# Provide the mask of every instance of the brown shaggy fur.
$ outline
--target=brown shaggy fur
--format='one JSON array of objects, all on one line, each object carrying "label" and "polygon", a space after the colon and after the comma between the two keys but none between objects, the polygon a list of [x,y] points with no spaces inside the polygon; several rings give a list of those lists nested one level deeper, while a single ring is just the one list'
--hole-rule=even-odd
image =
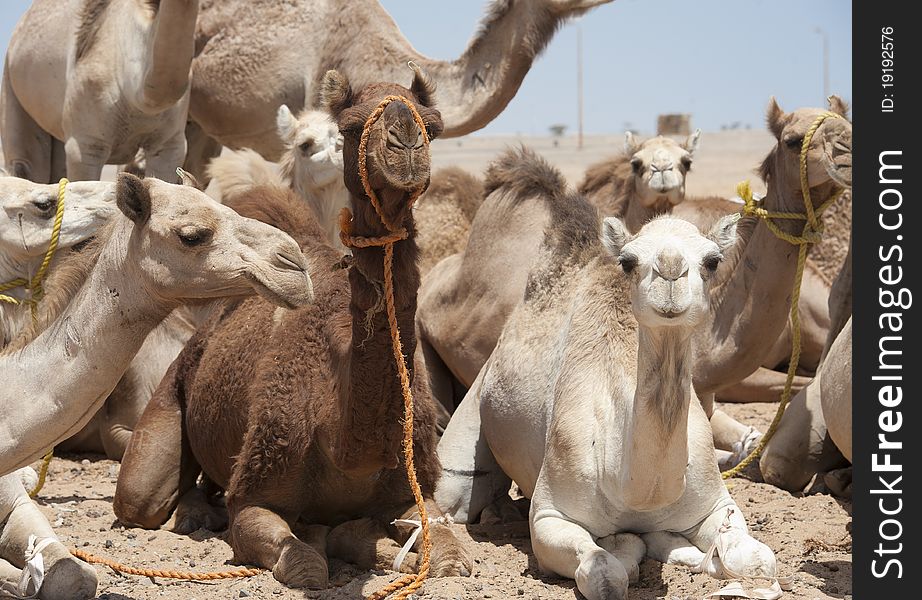
[{"label": "brown shaggy fur", "polygon": [[589,167],[586,172],[584,179],[578,187],[579,192],[584,195],[603,215],[622,217],[626,211],[628,201],[635,193],[635,180],[630,162],[631,155],[624,153],[618,156],[604,160]]},{"label": "brown shaggy fur", "polygon": [[472,220],[485,196],[483,183],[475,176],[457,167],[449,167],[438,171],[433,175],[428,189],[419,199],[415,205],[414,212],[418,228],[417,241],[420,248],[420,272],[424,276],[440,261],[446,257],[463,251],[466,245]]}]

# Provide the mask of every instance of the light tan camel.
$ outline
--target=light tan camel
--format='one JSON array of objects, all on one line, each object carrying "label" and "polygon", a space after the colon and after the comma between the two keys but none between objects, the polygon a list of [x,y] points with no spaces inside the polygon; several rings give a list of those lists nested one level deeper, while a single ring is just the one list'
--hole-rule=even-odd
[{"label": "light tan camel", "polygon": [[[624,600],[629,582],[638,580],[640,560],[647,554],[660,561],[687,565],[726,578],[725,570],[743,575],[776,576],[776,560],[770,549],[750,536],[745,521],[718,473],[708,422],[692,386],[694,330],[707,325],[711,286],[718,283],[715,273],[723,255],[735,242],[737,215],[727,217],[705,236],[689,223],[665,216],[653,219],[632,236],[618,218],[601,219],[584,197],[553,186],[563,180],[559,173],[528,151],[502,156],[492,169],[508,171],[504,223],[516,223],[516,201],[539,198],[546,216],[545,240],[529,273],[526,292],[507,320],[499,341],[441,438],[438,452],[444,468],[435,496],[440,507],[460,521],[473,522],[483,507],[508,491],[511,478],[531,501],[529,518],[532,548],[542,570],[576,580],[577,589],[589,600]],[[732,550],[712,560],[704,555],[718,538]]]},{"label": "light tan camel", "polygon": [[[169,370],[142,418],[125,455],[115,496],[114,511],[122,523],[159,528],[176,508],[178,528],[188,532],[208,523],[207,505],[193,486],[200,470],[227,492],[228,536],[235,560],[271,569],[275,578],[289,586],[322,588],[328,586],[328,554],[358,564],[363,568],[389,568],[400,549],[393,537],[407,538],[410,528],[389,525],[394,518],[411,518],[415,511],[401,453],[404,405],[382,293],[383,248],[356,246],[347,260],[326,243],[323,231],[290,190],[263,185],[226,201],[241,211],[277,224],[298,239],[314,266],[318,302],[299,310],[280,310],[260,300],[229,306],[198,331]],[[442,130],[438,111],[431,108],[432,90],[419,72],[409,89],[383,82],[353,90],[344,76],[330,70],[324,80],[324,97],[344,136],[345,183],[350,192],[351,234],[366,239],[388,234],[382,218],[405,230],[408,237],[393,244],[394,311],[411,377],[414,400],[414,452],[419,483],[433,519],[440,515],[431,498],[438,472],[434,407],[415,353],[416,339],[413,323],[419,277],[410,198],[429,183],[430,154],[417,121],[403,102],[390,102],[369,130],[367,149],[368,183],[380,200],[381,216],[373,207],[358,174],[359,140],[367,118],[387,95],[402,95],[413,104],[431,138]],[[472,572],[471,559],[447,526],[433,523],[432,576],[455,576]],[[297,538],[291,531],[299,520],[307,534]],[[414,569],[415,554],[403,568]],[[187,508],[198,502],[198,515]]]},{"label": "light tan camel", "polygon": [[485,196],[483,182],[473,175],[457,167],[448,167],[436,171],[433,175],[428,189],[419,199],[414,206],[414,215],[418,227],[417,240],[420,250],[419,268],[423,279],[444,258],[463,251],[467,243],[472,221]]},{"label": "light tan camel", "polygon": [[65,175],[73,180],[98,180],[104,164],[123,164],[134,159],[139,149],[144,150],[146,174],[166,180],[173,180],[175,169],[183,164],[186,150],[185,131],[189,98],[189,82],[198,0],[35,0],[15,28],[7,53],[3,77],[0,127],[6,164],[12,174],[39,182],[51,182]]},{"label": "light tan camel", "polygon": [[52,539],[43,551],[46,577],[41,597],[51,599],[89,598],[96,593],[96,571],[76,559],[58,542],[43,516],[25,494],[15,470],[42,456],[46,450],[78,431],[91,419],[122,375],[148,333],[179,303],[207,298],[261,294],[281,306],[294,307],[310,301],[313,293],[304,257],[291,237],[265,224],[244,218],[192,188],[121,174],[115,187],[116,204],[124,216],[115,216],[90,246],[60,264],[47,283],[48,294],[40,306],[39,322],[13,341],[0,355],[0,378],[3,382],[0,422],[4,424],[0,439],[0,514],[9,516],[0,535],[0,557],[9,564],[0,565],[0,574],[8,576],[23,565],[30,534]]},{"label": "light tan camel", "polygon": [[696,130],[681,145],[669,137],[657,136],[639,143],[629,130],[625,135],[624,153],[589,167],[578,189],[605,216],[615,216],[623,219],[630,231],[639,231],[640,227],[656,215],[670,212],[685,199],[686,178],[692,164],[694,154],[699,144],[700,130]]},{"label": "light tan camel", "polygon": [[[486,173],[487,198],[475,217],[466,251],[440,262],[423,284],[417,316],[418,329],[434,396],[451,412],[463,397],[495,345],[506,319],[523,294],[528,294],[527,275],[544,240],[547,217],[539,193],[548,185],[517,188],[528,197],[516,199],[514,214],[516,227],[511,230],[506,216],[507,195],[494,192],[510,182],[503,178],[518,176],[526,182],[535,180],[534,173],[512,174],[493,170]],[[775,340],[786,325],[797,254],[795,247],[775,237],[765,225],[747,218],[741,226],[741,240],[717,273],[719,283],[712,287],[711,313],[708,324],[697,337],[695,379],[696,389],[711,417],[715,441],[725,466],[740,460],[757,442],[760,433],[735,421],[713,405],[713,393],[745,378],[759,367],[772,347],[764,340]],[[769,185],[764,207],[771,211],[804,211],[800,187],[798,142],[822,110],[805,108],[785,114],[772,99],[769,109],[769,126],[778,143],[763,163],[762,173]],[[826,167],[838,178],[842,175],[832,157],[845,151],[826,149],[838,142],[850,148],[851,123],[844,119],[827,119],[816,133],[808,155],[812,200],[818,206],[838,188]],[[496,239],[505,240],[506,248],[497,251]],[[787,222],[782,227],[793,231],[798,225]],[[565,186],[563,180],[552,185]]]},{"label": "light tan camel", "polygon": [[446,136],[459,136],[480,129],[497,116],[514,96],[532,64],[564,22],[612,0],[537,0],[525,1],[491,0],[480,27],[462,55],[454,61],[433,60],[418,53],[377,0],[298,0],[282,3],[271,0],[203,1],[196,33],[196,47],[201,49],[194,60],[190,114],[195,124],[189,131],[188,170],[200,178],[209,159],[221,150],[209,138],[232,148],[251,148],[269,160],[278,160],[285,147],[275,130],[276,111],[283,103],[291,107],[316,106],[318,84],[325,71],[333,64],[359,87],[377,81],[410,82],[411,76],[405,65],[411,59],[439,82],[434,101],[442,109]]}]

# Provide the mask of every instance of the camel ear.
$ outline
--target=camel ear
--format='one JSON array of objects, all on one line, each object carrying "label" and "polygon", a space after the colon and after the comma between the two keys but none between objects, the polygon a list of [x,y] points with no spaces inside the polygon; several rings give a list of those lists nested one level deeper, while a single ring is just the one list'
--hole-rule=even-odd
[{"label": "camel ear", "polygon": [[770,98],[767,114],[767,122],[769,129],[778,140],[780,140],[786,121],[787,116],[778,104],[774,96]]},{"label": "camel ear", "polygon": [[741,217],[741,213],[733,213],[723,217],[711,228],[706,237],[716,243],[722,253],[736,244],[737,238],[737,224]]},{"label": "camel ear", "polygon": [[434,106],[434,97],[436,89],[434,82],[423,72],[421,68],[412,61],[408,63],[414,73],[414,77],[409,89],[415,96],[420,104],[430,108]]},{"label": "camel ear", "polygon": [[194,175],[186,171],[179,166],[176,170],[181,185],[192,187],[201,191],[204,190],[203,189],[200,183]]},{"label": "camel ear", "polygon": [[694,155],[698,148],[699,144],[699,139],[701,131],[700,129],[696,129],[693,133],[689,135],[685,142],[683,147],[690,155]]},{"label": "camel ear", "polygon": [[622,247],[631,240],[631,235],[623,222],[616,217],[607,217],[603,220],[601,240],[604,246],[612,256],[617,257],[621,254]]},{"label": "camel ear", "polygon": [[283,104],[278,108],[276,121],[277,127],[277,131],[280,137],[286,144],[290,144],[293,140],[296,132],[296,120],[294,116],[287,105]]},{"label": "camel ear", "polygon": [[837,95],[830,95],[827,100],[831,111],[843,117],[847,118],[849,109],[848,104]]},{"label": "camel ear", "polygon": [[624,149],[627,154],[632,155],[639,149],[636,139],[631,131],[626,131],[625,136]]},{"label": "camel ear", "polygon": [[320,91],[320,103],[334,118],[339,116],[341,111],[351,106],[353,102],[353,91],[347,78],[342,74],[334,70],[328,70],[325,74],[322,81]]},{"label": "camel ear", "polygon": [[151,198],[147,183],[143,180],[127,172],[118,173],[116,188],[116,204],[122,213],[138,225],[143,225],[149,219],[151,211]]}]

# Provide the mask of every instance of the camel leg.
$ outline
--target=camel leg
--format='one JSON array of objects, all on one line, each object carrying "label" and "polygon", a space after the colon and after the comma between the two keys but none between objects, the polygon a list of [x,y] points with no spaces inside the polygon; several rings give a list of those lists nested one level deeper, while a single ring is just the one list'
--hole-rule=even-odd
[{"label": "camel leg", "polygon": [[185,138],[188,144],[183,169],[191,174],[199,181],[201,185],[207,187],[210,178],[207,177],[206,168],[212,159],[220,155],[222,150],[221,144],[207,135],[199,125],[190,119],[186,123]]},{"label": "camel leg", "polygon": [[65,144],[56,138],[52,138],[52,144],[50,182],[58,182],[67,175]]},{"label": "camel leg", "polygon": [[[757,371],[738,383],[720,390],[717,394],[717,399],[722,402],[739,403],[766,402],[779,402],[785,385],[787,374],[764,367],[760,367]],[[796,394],[811,381],[811,377],[796,375],[792,383],[792,395]]]},{"label": "camel leg", "polygon": [[627,533],[620,533],[600,538],[597,542],[599,546],[613,555],[625,568],[628,574],[629,583],[636,583],[639,579],[639,565],[646,553],[646,546],[643,540],[635,534]]},{"label": "camel leg", "polygon": [[181,361],[177,360],[170,366],[138,423],[125,451],[114,497],[113,508],[117,518],[126,525],[147,528],[157,528],[167,521],[181,497],[194,488],[200,469],[194,458],[185,435],[182,412],[182,375],[179,367]]},{"label": "camel leg", "polygon": [[[720,579],[729,577],[728,573],[734,573],[746,577],[758,576],[777,577],[777,563],[774,553],[768,546],[752,537],[749,533],[745,520],[738,506],[729,498],[728,501],[719,503],[719,507],[715,510],[695,528],[682,534],[701,551],[708,551],[719,534],[722,538],[720,543],[726,551],[720,556],[716,553],[707,566],[707,572],[712,576]],[[729,530],[721,532],[721,527],[729,519]]]},{"label": "camel leg", "polygon": [[455,400],[455,384],[453,375],[437,352],[428,342],[425,338],[421,337],[419,341],[419,347],[422,351],[426,371],[428,375],[431,394],[436,401],[434,405],[438,412],[437,419],[437,426],[440,432],[444,432],[456,407]]},{"label": "camel leg", "polygon": [[204,485],[196,485],[180,497],[175,510],[175,524],[171,531],[180,534],[188,534],[203,528],[212,531],[221,531],[227,527],[228,519],[226,509],[209,504]]},{"label": "camel leg", "polygon": [[555,509],[536,509],[532,504],[531,537],[533,551],[541,569],[561,576],[575,578],[578,590],[589,600],[623,600],[627,598],[629,575],[624,565],[613,555],[598,545],[589,532],[577,524],[562,517]]},{"label": "camel leg", "polygon": [[641,535],[647,549],[647,555],[655,560],[667,564],[675,564],[693,568],[698,566],[705,556],[703,551],[689,542],[685,537],[675,533],[664,531],[659,531]]},{"label": "camel leg", "polygon": [[4,164],[10,175],[30,180],[39,183],[51,183],[51,168],[53,137],[43,130],[39,126],[25,110],[16,97],[9,79],[9,69],[5,67],[0,90],[0,137],[3,143]]},{"label": "camel leg", "polygon": [[[449,526],[441,523],[430,523],[430,537],[432,541],[430,564],[430,574],[435,577],[468,576],[473,572],[473,562],[468,552],[456,537]],[[427,514],[428,519],[437,519],[444,515],[433,499],[425,499]],[[397,539],[402,545],[416,527],[404,525],[397,525]],[[420,517],[415,505],[397,517],[401,519],[418,521]],[[418,535],[413,547],[421,560],[423,543],[422,535]]]},{"label": "camel leg", "polygon": [[[327,539],[327,549],[328,555],[356,565],[360,568],[368,570],[375,569],[379,570],[392,569],[393,563],[402,547],[391,537],[383,524],[369,517],[346,522],[331,530]],[[410,551],[400,565],[400,572],[413,573],[419,556],[414,552]]]},{"label": "camel leg", "polygon": [[133,431],[143,414],[146,407],[145,399],[142,394],[146,396],[146,390],[142,391],[129,380],[126,373],[109,396],[99,414],[100,416],[98,425],[102,446],[107,457],[112,460],[121,461],[130,441]]},{"label": "camel leg", "polygon": [[437,451],[442,465],[442,474],[436,486],[434,497],[439,507],[458,523],[474,523],[482,510],[500,496],[509,492],[511,480],[501,469],[490,449],[481,427],[480,392],[482,379],[487,367],[485,365],[453,416],[439,442]]},{"label": "camel leg", "polygon": [[64,145],[66,155],[67,177],[73,181],[95,181],[100,179],[103,168],[109,156],[110,149],[106,141],[99,139],[70,137]]},{"label": "camel leg", "polygon": [[[42,550],[45,572],[45,578],[38,597],[44,600],[71,600],[95,597],[98,580],[95,570],[88,564],[72,556],[67,548],[59,542],[49,524],[33,501],[29,498],[17,474],[13,473],[0,477],[0,523],[5,522],[0,533],[0,557],[20,570],[26,564],[24,559],[30,535],[34,535],[39,540],[50,538],[56,540]],[[0,570],[5,580],[11,569],[5,567]],[[18,584],[18,572],[15,579]]]},{"label": "camel leg", "polygon": [[317,528],[311,529],[313,539],[301,540],[292,533],[289,523],[281,516],[272,510],[261,506],[247,505],[233,512],[229,534],[229,541],[233,549],[235,561],[244,564],[254,564],[267,569],[271,569],[276,580],[290,587],[326,588],[330,584],[326,553],[326,536]]},{"label": "camel leg", "polygon": [[182,165],[186,154],[187,145],[184,133],[182,129],[164,143],[160,149],[152,152],[146,150],[146,161],[145,176],[160,179],[174,184],[178,180],[176,169]]}]

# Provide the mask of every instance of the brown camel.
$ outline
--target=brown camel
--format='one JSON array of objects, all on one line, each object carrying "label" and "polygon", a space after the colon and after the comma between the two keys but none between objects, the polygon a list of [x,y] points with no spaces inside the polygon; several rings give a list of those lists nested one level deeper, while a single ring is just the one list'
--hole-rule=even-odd
[{"label": "brown camel", "polygon": [[631,132],[626,132],[624,153],[589,167],[578,189],[605,216],[615,216],[623,219],[630,231],[636,232],[648,221],[659,214],[671,212],[673,208],[685,199],[685,184],[699,140],[700,130],[696,130],[682,145],[670,138],[659,136],[638,143]]},{"label": "brown camel", "polygon": [[467,243],[473,218],[484,199],[484,185],[475,175],[456,167],[447,167],[434,173],[429,187],[414,206],[414,217],[419,224],[417,240],[420,250],[420,272],[424,278],[442,259],[454,254],[463,251]]},{"label": "brown camel", "polygon": [[[546,182],[547,175],[503,169],[501,160],[488,169],[486,180],[487,197],[475,217],[466,251],[442,261],[426,279],[420,294],[417,324],[433,394],[450,412],[459,403],[493,349],[508,315],[524,294],[528,295],[527,275],[545,239],[548,216],[540,196],[543,189],[565,187],[564,182]],[[790,287],[796,268],[796,247],[775,237],[766,226],[750,218],[740,223],[740,241],[716,274],[720,282],[712,286],[711,318],[698,337],[694,383],[711,421],[717,447],[725,466],[739,460],[758,441],[758,433],[713,407],[713,393],[745,378],[760,366],[772,348],[765,340],[776,340],[786,325],[790,304]],[[802,109],[785,114],[773,99],[768,110],[769,127],[778,142],[763,164],[762,172],[769,188],[763,205],[770,211],[804,211],[799,174],[799,143],[822,109]],[[826,120],[816,133],[807,158],[813,204],[819,205],[850,177],[850,167],[839,166],[838,155],[850,146],[851,124],[844,118]],[[783,223],[782,227],[793,231],[802,224]],[[505,208],[514,201],[515,209]]]},{"label": "brown camel", "polygon": [[[381,247],[356,248],[347,260],[327,244],[324,232],[288,189],[256,186],[243,196],[226,200],[239,211],[272,223],[297,237],[318,276],[313,283],[317,301],[310,310],[283,310],[258,301],[229,304],[202,326],[170,368],[139,423],[124,459],[114,502],[115,513],[123,523],[152,528],[162,525],[185,494],[178,528],[192,531],[205,521],[204,503],[191,497],[199,470],[227,491],[229,538],[236,561],[271,568],[277,580],[294,587],[327,587],[327,556],[335,556],[367,568],[388,568],[400,549],[394,538],[406,539],[412,528],[388,525],[397,517],[412,518],[416,513],[404,469],[401,449],[403,404],[382,293],[383,267]],[[389,104],[370,132],[367,161],[370,185],[380,199],[385,219],[406,227],[408,238],[394,245],[393,273],[396,315],[412,374],[419,372],[414,321],[419,280],[415,228],[408,198],[428,184],[430,157],[412,113],[399,101]],[[440,114],[432,108],[431,86],[418,73],[409,90],[395,84],[370,84],[355,93],[344,76],[332,70],[323,79],[323,99],[344,136],[345,183],[351,194],[354,236],[381,237],[387,231],[367,198],[358,174],[358,146],[363,124],[385,95],[400,94],[413,101],[432,139],[442,131]],[[413,377],[415,454],[419,481],[433,518],[441,514],[431,500],[440,466],[436,453],[435,409],[424,377]],[[471,573],[471,560],[447,526],[433,523],[432,575],[443,576]],[[304,536],[296,537],[291,530],[300,519]]]},{"label": "brown camel", "polygon": [[[326,69],[334,66],[358,87],[377,81],[408,81],[407,61],[414,61],[440,83],[434,97],[442,111],[446,137],[460,136],[480,129],[494,119],[512,99],[535,60],[564,22],[612,0],[491,0],[481,24],[462,55],[451,61],[431,59],[416,51],[378,0],[202,0],[196,32],[197,55],[193,60],[187,169],[201,178],[208,160],[220,152],[220,143],[235,149],[249,147],[268,159],[277,161],[285,148],[276,130],[276,114],[282,103],[290,107],[316,107],[318,85]],[[458,26],[436,21],[432,27]]]}]

